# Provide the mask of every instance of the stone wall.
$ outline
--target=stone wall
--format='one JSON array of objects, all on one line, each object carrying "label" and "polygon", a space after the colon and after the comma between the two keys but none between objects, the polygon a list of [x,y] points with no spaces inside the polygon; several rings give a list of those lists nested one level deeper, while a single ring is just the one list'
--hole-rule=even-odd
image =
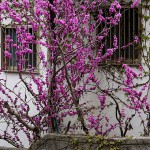
[{"label": "stone wall", "polygon": [[[124,150],[150,150],[150,137],[131,138],[127,138],[117,139],[103,139],[103,137],[97,136],[98,137],[93,136],[77,135],[68,135],[50,134],[45,135],[40,141],[38,141],[31,146],[28,150],[119,150],[117,149]],[[12,148],[0,147],[0,150],[26,150],[28,149],[18,148]]]},{"label": "stone wall", "polygon": [[150,150],[150,138],[148,137],[135,138],[117,139],[103,139],[103,138],[99,136],[100,137],[77,135],[65,135],[53,134],[49,134],[45,136],[39,141],[38,141],[31,146],[30,150],[114,150],[118,149],[123,150]]},{"label": "stone wall", "polygon": [[24,148],[10,148],[6,147],[8,148],[4,147],[0,147],[0,150],[28,150]]}]

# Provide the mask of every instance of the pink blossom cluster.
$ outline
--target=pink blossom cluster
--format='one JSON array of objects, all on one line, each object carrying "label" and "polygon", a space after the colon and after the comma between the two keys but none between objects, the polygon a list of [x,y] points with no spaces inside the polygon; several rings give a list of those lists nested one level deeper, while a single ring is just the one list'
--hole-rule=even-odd
[{"label": "pink blossom cluster", "polygon": [[131,8],[135,8],[140,2],[140,0],[134,0],[133,4],[132,2]]},{"label": "pink blossom cluster", "polygon": [[110,18],[110,23],[113,25],[117,25],[120,20],[121,16],[122,16],[120,12],[121,8],[121,6],[118,1],[113,1],[115,2],[111,3],[111,5],[109,9],[110,14],[114,14],[114,17],[107,17]]},{"label": "pink blossom cluster", "polygon": [[124,64],[121,66],[125,69],[126,73],[126,80],[124,80],[125,85],[130,86],[128,87],[133,87],[133,79],[138,77],[138,75],[139,74],[135,73],[136,72],[132,70],[132,68],[125,64]]},{"label": "pink blossom cluster", "polygon": [[[88,125],[90,129],[93,129],[97,132],[94,134],[99,135],[107,136],[105,135],[109,134],[109,132],[115,129],[118,125],[118,123],[114,124],[112,124],[110,123],[110,119],[107,117],[102,116],[98,115],[99,116],[89,115],[91,116],[87,116],[89,117],[87,118],[89,122],[89,125]],[[103,124],[105,121],[105,130],[104,127],[101,123],[103,119]]]}]

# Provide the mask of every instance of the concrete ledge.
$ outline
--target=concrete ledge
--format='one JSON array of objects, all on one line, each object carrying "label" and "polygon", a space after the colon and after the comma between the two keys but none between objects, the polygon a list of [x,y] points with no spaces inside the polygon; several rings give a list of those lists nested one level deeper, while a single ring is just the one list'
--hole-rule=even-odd
[{"label": "concrete ledge", "polygon": [[105,139],[101,138],[103,137],[98,136],[94,136],[76,135],[69,135],[51,134],[47,134],[39,141],[38,141],[31,146],[30,150],[112,150],[118,149],[123,150],[150,150],[150,137],[131,138],[123,138]]},{"label": "concrete ledge", "polygon": [[[119,150],[117,149],[124,150],[150,150],[150,137],[131,138],[122,138],[104,139],[104,138],[100,136],[78,135],[71,135],[53,134],[47,134],[40,140],[32,144],[30,148],[28,150]],[[28,149],[22,148],[12,148],[0,147],[0,150],[26,150]]]},{"label": "concrete ledge", "polygon": [[0,150],[28,150],[24,148],[10,148],[4,147],[0,147]]}]

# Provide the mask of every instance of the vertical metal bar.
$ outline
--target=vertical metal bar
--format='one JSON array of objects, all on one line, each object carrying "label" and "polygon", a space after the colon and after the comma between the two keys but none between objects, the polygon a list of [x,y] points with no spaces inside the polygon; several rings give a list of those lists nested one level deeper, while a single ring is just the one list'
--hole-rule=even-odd
[{"label": "vertical metal bar", "polygon": [[[114,54],[114,62],[116,65],[117,53],[116,55],[117,50]],[[114,35],[112,36],[116,35],[117,26],[114,26]],[[114,37],[113,38],[114,40]]]},{"label": "vertical metal bar", "polygon": [[[26,71],[27,60],[27,56],[28,54],[27,52],[24,56],[23,54],[23,59],[25,59],[25,62],[22,67],[23,70]],[[28,31],[27,30],[27,32],[28,32]]]},{"label": "vertical metal bar", "polygon": [[1,34],[1,68],[3,66],[4,62],[4,51],[3,53],[4,47],[4,42],[3,41],[4,37],[3,28],[1,28],[0,34],[1,32],[0,36]]},{"label": "vertical metal bar", "polygon": [[[15,44],[17,44],[17,32],[15,28]],[[17,62],[15,62],[15,65],[17,71]],[[15,54],[15,59],[17,59],[16,55]],[[15,52],[16,54],[16,50],[17,50],[15,47]]]},{"label": "vertical metal bar", "polygon": [[22,70],[25,70],[26,68],[26,61],[27,63],[26,56],[27,54],[23,55],[22,54],[22,59],[25,59],[25,63],[23,63],[22,68]]},{"label": "vertical metal bar", "polygon": [[[24,69],[27,70],[28,69],[29,61],[29,53],[28,53],[25,55],[26,61]],[[29,27],[27,33],[30,33],[30,29]]]},{"label": "vertical metal bar", "polygon": [[[128,24],[128,39],[129,39],[128,43],[132,42],[130,40],[131,33],[130,32],[130,27],[131,19],[130,12],[130,8],[128,8],[127,12],[128,10],[128,19],[129,17]],[[131,58],[130,54],[130,50],[131,46],[129,46],[128,51],[129,49],[128,53],[129,51],[129,56],[128,60],[129,58],[129,64],[131,59],[130,56]]]},{"label": "vertical metal bar", "polygon": [[[99,27],[100,27],[100,34],[103,30],[103,24],[101,23]],[[101,55],[104,55],[106,51],[105,47],[103,48],[101,53],[103,54]],[[104,63],[105,63],[105,62],[104,61]]]},{"label": "vertical metal bar", "polygon": [[[32,42],[32,53],[31,54],[32,58],[31,62],[31,66],[34,67],[33,64],[34,59],[33,61],[34,56],[33,58],[34,53],[33,55],[34,51],[34,46]],[[34,37],[34,34],[32,28],[31,29],[31,33]]]},{"label": "vertical metal bar", "polygon": [[[10,45],[10,52],[12,56],[11,62],[10,65],[12,71],[13,69],[13,58],[14,60],[13,53],[13,49],[11,45],[11,42]],[[13,41],[13,28],[10,28],[10,37]]]},{"label": "vertical metal bar", "polygon": [[[38,54],[37,56],[38,52],[39,48],[38,50],[38,44],[35,44],[35,55],[34,53],[35,65],[34,63],[36,71],[37,72],[39,72],[39,68],[38,63],[39,62],[38,59]],[[36,36],[39,36],[39,31],[40,30],[36,31],[35,36],[35,41],[36,41],[38,37]]]},{"label": "vertical metal bar", "polygon": [[[12,61],[12,66],[13,72],[15,70],[14,67],[14,60],[15,62],[14,58],[15,60],[14,55],[14,49],[15,48],[11,47],[12,51],[12,58],[13,56]],[[12,28],[12,39],[14,43],[14,28]]]},{"label": "vertical metal bar", "polygon": [[[126,23],[125,19],[126,15],[126,9],[124,7],[124,16],[123,23],[124,29],[123,27],[124,38],[123,45],[127,44],[126,43],[126,33],[125,35],[126,31],[125,33],[126,29],[125,31],[126,27]],[[126,63],[126,52],[124,48],[124,63]]]},{"label": "vertical metal bar", "polygon": [[[141,21],[141,17],[140,19],[139,12],[141,15],[142,11],[142,8],[140,7],[138,8],[137,9],[137,13],[136,13],[138,21],[138,27],[137,31],[137,35],[138,37],[140,33],[141,35],[141,31],[140,29],[141,27],[140,26],[142,22]],[[138,54],[137,58],[138,56],[138,62],[140,62],[141,56],[140,57],[141,53],[142,52],[137,51],[137,56]],[[150,13],[150,10],[149,11]]]},{"label": "vertical metal bar", "polygon": [[121,57],[121,55],[120,45],[121,41],[121,36],[120,31],[121,21],[120,19],[119,26],[119,37],[118,35],[119,39],[117,39],[118,41],[118,47],[119,55],[118,59],[122,58]]},{"label": "vertical metal bar", "polygon": [[[107,47],[107,38],[108,34],[105,38],[105,42],[104,51],[104,55],[106,53]],[[104,17],[106,17],[107,13],[106,14],[107,10],[106,8],[104,11]],[[105,26],[105,24],[103,24],[102,27],[102,32],[104,30]]]},{"label": "vertical metal bar", "polygon": [[[135,31],[135,10],[133,8],[133,39],[134,41]],[[135,44],[133,42],[133,58],[132,59],[134,65],[135,62]]]},{"label": "vertical metal bar", "polygon": [[[7,60],[9,61],[9,65],[8,66],[9,70],[11,70],[11,61],[12,59]],[[10,28],[6,29],[8,30],[8,35],[10,35]],[[11,51],[10,47],[10,43],[9,46],[9,51]]]},{"label": "vertical metal bar", "polygon": [[[29,52],[26,56],[26,62],[27,66],[26,64],[25,69],[28,69],[28,67],[30,64],[30,56]],[[28,33],[30,33],[30,26],[28,29]]]},{"label": "vertical metal bar", "polygon": [[110,49],[112,46],[112,37],[111,39],[112,31],[112,26],[110,24]]},{"label": "vertical metal bar", "polygon": [[[110,38],[109,39],[110,43],[109,47],[110,46],[111,49],[112,45],[112,37],[111,39],[112,33],[112,26],[110,24],[110,29],[109,34]],[[111,56],[110,58],[111,62],[113,58],[112,57],[114,56]]]},{"label": "vertical metal bar", "polygon": [[[1,33],[1,39],[2,37],[1,42],[2,43],[1,47],[2,45],[1,50],[1,55],[2,53],[4,54],[0,56],[2,56],[2,60],[1,58],[2,62],[2,63],[6,63],[6,60],[4,56],[5,46],[5,39],[6,35],[5,37],[6,31],[6,29],[4,28],[2,28]],[[7,66],[5,66],[5,70],[7,70]]]}]

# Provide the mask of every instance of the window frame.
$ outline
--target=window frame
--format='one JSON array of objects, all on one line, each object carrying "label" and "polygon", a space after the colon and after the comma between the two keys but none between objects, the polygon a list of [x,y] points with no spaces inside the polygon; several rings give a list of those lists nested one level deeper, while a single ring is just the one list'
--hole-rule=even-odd
[{"label": "window frame", "polygon": [[[7,26],[5,27],[1,27],[1,30],[0,28],[1,36],[0,34],[1,38],[1,67],[3,67],[3,66],[6,62],[8,60],[4,57],[5,45],[5,38],[6,34],[3,34],[3,29],[9,28],[7,29],[16,28],[12,26]],[[39,68],[40,61],[38,55],[40,47],[39,44],[35,44],[36,46],[36,66],[33,72],[35,74],[39,74],[39,70],[40,66]],[[17,66],[12,65],[14,66],[12,66],[8,65],[10,66],[4,66],[4,71],[4,72],[13,73],[18,73]],[[23,68],[23,72],[22,70],[21,73],[29,74],[30,73],[28,67],[27,69]],[[37,34],[37,38],[39,35],[39,28],[36,34]],[[33,28],[30,26],[28,26],[28,28]],[[10,60],[9,63],[10,64]]]},{"label": "window frame", "polygon": [[[132,63],[128,63],[126,60],[129,58],[126,58],[126,55],[124,59],[126,61],[123,61],[119,63],[118,64],[117,59],[115,63],[115,60],[117,58],[111,59],[113,57],[111,56],[110,60],[106,60],[100,63],[102,65],[108,65],[119,66],[123,64],[124,63],[129,65],[130,66],[139,66],[137,65],[141,64],[142,58],[141,52],[142,51],[138,50],[137,55],[138,55],[137,62],[135,62],[136,58],[135,57],[131,59],[132,61]],[[127,6],[124,4],[122,4],[121,7],[121,9],[137,9],[138,11],[138,35],[135,36],[138,36],[139,39],[139,42],[137,42],[141,45],[142,45],[141,41],[141,37],[140,39],[139,35],[143,34],[142,33],[141,27],[142,23],[142,20],[140,14],[142,14],[142,7],[139,5],[134,8],[131,8]],[[101,7],[102,11],[103,9],[107,9],[108,8],[109,10],[110,5],[105,5],[107,6],[103,6]],[[99,34],[99,27],[97,27],[96,34]],[[121,50],[122,52],[122,49],[120,48],[116,49],[119,50],[119,54]],[[120,23],[120,21],[118,25],[115,25],[116,28]],[[119,44],[120,44],[118,41],[118,46],[119,48]],[[108,37],[110,35],[107,35],[107,39]],[[105,48],[105,52],[106,50],[108,48]],[[110,33],[111,28],[109,31]],[[122,57],[118,56],[120,57],[119,59]],[[134,45],[133,46],[135,49]],[[131,32],[130,34],[132,34]],[[120,38],[120,35],[119,36]]]}]

